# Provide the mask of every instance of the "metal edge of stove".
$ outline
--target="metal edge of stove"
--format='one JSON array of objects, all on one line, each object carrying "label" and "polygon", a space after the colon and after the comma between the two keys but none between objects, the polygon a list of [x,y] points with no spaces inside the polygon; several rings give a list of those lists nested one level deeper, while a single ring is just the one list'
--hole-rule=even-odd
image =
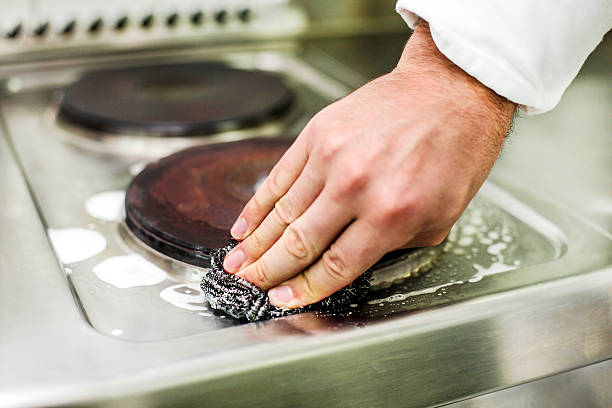
[{"label": "metal edge of stove", "polygon": [[605,361],[557,374],[552,376],[519,385],[509,388],[463,400],[446,405],[449,408],[480,408],[485,407],[512,408],[518,406],[524,406],[546,408],[573,407],[607,408],[612,406],[612,389],[610,385],[612,381],[612,360]]}]

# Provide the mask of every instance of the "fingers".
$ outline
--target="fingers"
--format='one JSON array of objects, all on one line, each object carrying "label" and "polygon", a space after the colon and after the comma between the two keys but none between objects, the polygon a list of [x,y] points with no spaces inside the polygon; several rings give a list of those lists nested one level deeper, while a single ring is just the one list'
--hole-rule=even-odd
[{"label": "fingers", "polygon": [[234,273],[244,267],[249,265],[261,256],[280,238],[288,225],[296,220],[315,200],[323,188],[323,181],[319,173],[313,171],[308,163],[296,181],[285,195],[278,200],[270,212],[257,228],[226,256],[224,263],[224,268],[227,272]]},{"label": "fingers", "polygon": [[248,236],[262,221],[272,209],[279,198],[285,194],[301,173],[307,161],[308,153],[305,137],[299,137],[285,153],[281,159],[274,167],[268,176],[253,196],[246,205],[231,229],[232,236],[237,240],[241,240]]},{"label": "fingers", "polygon": [[268,295],[272,304],[279,307],[296,308],[311,304],[327,297],[338,290],[346,286],[375,263],[388,251],[387,244],[384,239],[377,239],[378,231],[365,221],[357,220],[350,225],[313,266],[279,286],[269,290]]},{"label": "fingers", "polygon": [[408,241],[402,248],[411,248],[428,247],[435,246],[441,244],[445,240],[447,236],[450,231],[450,227],[432,231],[426,231],[419,233]]},{"label": "fingers", "polygon": [[329,245],[352,220],[351,212],[347,211],[347,208],[332,200],[330,194],[324,190],[305,213],[287,227],[280,238],[256,261],[236,274],[265,290],[292,277],[317,260],[322,253]]}]

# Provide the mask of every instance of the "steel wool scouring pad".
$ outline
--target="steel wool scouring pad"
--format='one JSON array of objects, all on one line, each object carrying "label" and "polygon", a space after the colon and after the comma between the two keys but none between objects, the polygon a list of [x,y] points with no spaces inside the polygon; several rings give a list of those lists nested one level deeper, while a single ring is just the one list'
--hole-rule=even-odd
[{"label": "steel wool scouring pad", "polygon": [[213,251],[211,259],[211,269],[203,278],[201,285],[204,295],[212,308],[238,319],[245,319],[249,321],[263,320],[302,312],[315,310],[331,312],[340,312],[348,307],[364,298],[369,289],[372,271],[368,270],[350,285],[338,291],[327,298],[314,304],[301,308],[293,309],[279,308],[271,304],[265,291],[244,279],[226,272],[223,267],[223,261],[227,253],[239,243],[231,239],[228,245]]}]

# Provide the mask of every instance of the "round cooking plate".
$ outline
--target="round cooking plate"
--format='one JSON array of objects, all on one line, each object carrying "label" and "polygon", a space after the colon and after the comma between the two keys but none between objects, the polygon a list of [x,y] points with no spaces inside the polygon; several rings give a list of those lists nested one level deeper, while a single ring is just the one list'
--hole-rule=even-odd
[{"label": "round cooking plate", "polygon": [[[291,144],[290,140],[268,139],[252,139],[235,142],[192,147],[169,156],[149,165],[133,179],[127,191],[125,204],[126,224],[136,237],[152,248],[170,257],[201,267],[209,267],[211,250],[225,246],[230,238],[230,228],[244,206],[258,187]],[[412,249],[395,251],[388,254],[375,265],[371,289],[383,289],[410,276],[414,276],[429,268],[442,251],[442,245],[432,249]],[[396,267],[399,262],[404,266]]]},{"label": "round cooking plate", "polygon": [[187,136],[211,134],[216,132],[252,126],[285,113],[292,104],[294,97],[292,92],[278,75],[269,72],[235,69],[219,63],[192,63],[185,64],[133,67],[87,73],[79,80],[66,88],[59,109],[60,118],[82,126],[111,133],[144,134],[156,136]]},{"label": "round cooking plate", "polygon": [[252,139],[236,142],[192,147],[162,159],[148,166],[132,180],[126,195],[126,224],[137,237],[151,247],[168,256],[199,266],[209,267],[209,256],[211,249],[225,246],[230,238],[229,230],[245,204],[254,193],[257,187],[288,148],[292,141],[273,139]]}]

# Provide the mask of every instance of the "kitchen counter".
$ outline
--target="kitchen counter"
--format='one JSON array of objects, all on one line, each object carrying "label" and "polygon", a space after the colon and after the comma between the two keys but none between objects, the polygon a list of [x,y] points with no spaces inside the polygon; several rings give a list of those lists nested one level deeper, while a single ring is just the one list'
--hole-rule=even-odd
[{"label": "kitchen counter", "polygon": [[[92,328],[78,307],[46,236],[39,205],[33,199],[3,122],[0,140],[0,223],[0,389],[0,407],[43,406],[192,406],[200,403],[215,406],[255,405],[282,406],[387,406],[392,403],[410,406],[444,404],[607,360],[612,356],[610,322],[612,275],[612,134],[612,88],[610,60],[612,45],[610,35],[590,58],[556,110],[533,118],[519,118],[490,179],[526,202],[544,216],[561,225],[569,246],[556,260],[531,267],[516,275],[489,280],[493,286],[527,278],[532,273],[549,277],[534,284],[511,285],[513,289],[464,298],[436,307],[424,308],[367,324],[305,314],[258,324],[251,324],[161,341],[125,341],[106,336]],[[392,68],[405,40],[403,35],[308,41],[303,48],[303,58],[330,75],[344,71],[341,80],[352,87]]]}]

